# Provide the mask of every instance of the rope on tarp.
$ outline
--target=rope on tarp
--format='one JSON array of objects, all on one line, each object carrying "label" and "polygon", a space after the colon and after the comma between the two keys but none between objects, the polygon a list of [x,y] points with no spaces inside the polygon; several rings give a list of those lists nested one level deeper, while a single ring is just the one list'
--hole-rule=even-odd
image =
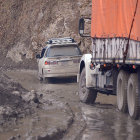
[{"label": "rope on tarp", "polygon": [[133,27],[135,19],[135,18],[137,11],[139,0],[136,1],[136,6],[133,18],[130,30],[127,43],[126,48],[126,49],[123,54],[123,64],[125,64],[125,61],[128,53],[129,45],[131,34]]}]

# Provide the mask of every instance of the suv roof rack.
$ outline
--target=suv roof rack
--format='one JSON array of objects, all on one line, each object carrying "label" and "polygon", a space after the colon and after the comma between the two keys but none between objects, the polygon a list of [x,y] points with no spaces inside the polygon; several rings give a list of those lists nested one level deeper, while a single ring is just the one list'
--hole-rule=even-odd
[{"label": "suv roof rack", "polygon": [[65,38],[54,38],[50,39],[45,43],[48,44],[57,44],[70,43],[74,43],[76,41],[72,38],[68,37],[63,37]]}]

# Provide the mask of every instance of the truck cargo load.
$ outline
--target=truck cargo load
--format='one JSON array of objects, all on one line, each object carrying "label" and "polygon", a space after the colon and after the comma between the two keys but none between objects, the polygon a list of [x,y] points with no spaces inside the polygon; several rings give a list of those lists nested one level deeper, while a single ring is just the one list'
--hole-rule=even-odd
[{"label": "truck cargo load", "polygon": [[91,35],[93,42],[92,47],[93,45],[93,57],[96,62],[106,62],[106,63],[114,61],[117,63],[136,64],[140,64],[140,11],[140,4],[139,0],[93,0],[92,3],[92,12],[91,31]]},{"label": "truck cargo load", "polygon": [[[132,29],[132,30],[130,38],[136,40],[140,41],[140,2],[137,4],[137,0],[93,0],[92,3],[92,18],[91,33],[91,37],[106,38],[111,37],[109,38],[118,37],[124,37],[128,38],[129,36],[130,31],[132,23],[134,17],[135,9],[136,11],[137,9]],[[136,10],[136,7],[137,5],[137,8]]]}]

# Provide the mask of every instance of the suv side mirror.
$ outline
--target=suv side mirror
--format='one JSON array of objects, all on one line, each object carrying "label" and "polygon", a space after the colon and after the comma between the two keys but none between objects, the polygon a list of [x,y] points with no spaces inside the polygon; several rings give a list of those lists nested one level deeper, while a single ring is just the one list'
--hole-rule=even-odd
[{"label": "suv side mirror", "polygon": [[39,53],[38,55],[37,53],[36,58],[39,59],[41,58]]},{"label": "suv side mirror", "polygon": [[79,21],[79,32],[80,36],[83,36],[84,34],[84,29],[85,21],[82,17]]}]

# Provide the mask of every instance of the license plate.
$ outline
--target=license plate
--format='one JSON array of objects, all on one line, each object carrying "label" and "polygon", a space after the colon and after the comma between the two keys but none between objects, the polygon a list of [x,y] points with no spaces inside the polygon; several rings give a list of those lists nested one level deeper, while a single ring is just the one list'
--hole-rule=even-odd
[{"label": "license plate", "polygon": [[61,65],[68,65],[69,62],[67,61],[63,61],[65,62],[61,62]]}]

